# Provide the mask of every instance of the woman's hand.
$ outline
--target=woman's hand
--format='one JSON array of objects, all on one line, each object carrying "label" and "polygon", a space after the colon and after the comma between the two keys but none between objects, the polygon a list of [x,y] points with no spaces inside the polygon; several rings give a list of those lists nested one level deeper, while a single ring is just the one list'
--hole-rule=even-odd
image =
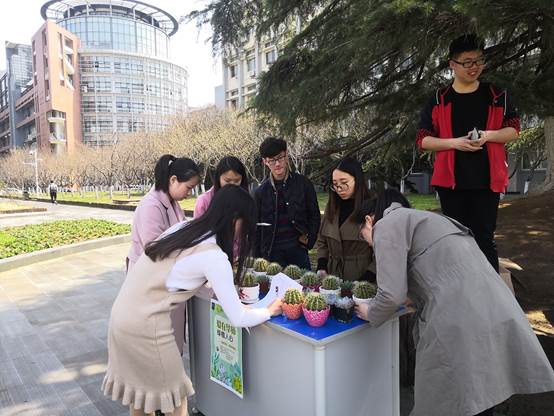
[{"label": "woman's hand", "polygon": [[282,314],[282,301],[279,297],[278,299],[274,300],[268,308],[269,311],[271,316],[277,316],[281,314]]},{"label": "woman's hand", "polygon": [[319,269],[321,270],[317,270],[317,273],[318,277],[324,278],[323,277],[327,276],[327,271],[323,269]]},{"label": "woman's hand", "polygon": [[368,313],[369,309],[369,304],[365,303],[363,304],[357,305],[355,308],[355,312],[358,317],[363,320],[368,321],[369,321]]}]

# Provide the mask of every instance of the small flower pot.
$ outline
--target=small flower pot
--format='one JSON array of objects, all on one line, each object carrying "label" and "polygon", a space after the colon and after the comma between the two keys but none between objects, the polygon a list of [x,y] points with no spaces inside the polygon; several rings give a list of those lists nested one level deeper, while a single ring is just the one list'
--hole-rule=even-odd
[{"label": "small flower pot", "polygon": [[341,293],[340,296],[343,297],[348,297],[352,298],[352,290],[350,289],[341,289]]},{"label": "small flower pot", "polygon": [[349,308],[347,309],[336,307],[333,310],[333,315],[338,322],[347,323],[351,322],[353,318],[354,314],[354,307]]},{"label": "small flower pot", "polygon": [[358,306],[362,304],[369,304],[371,298],[364,299],[358,298],[354,296],[352,298],[355,304],[356,305]]},{"label": "small flower pot", "polygon": [[295,320],[299,319],[302,315],[302,304],[291,304],[283,303],[282,306],[283,313],[284,313],[286,317],[290,320]]},{"label": "small flower pot", "polygon": [[265,276],[267,274],[266,272],[262,272],[252,271],[253,274],[257,277],[261,276]]},{"label": "small flower pot", "polygon": [[318,285],[308,286],[303,286],[303,292],[306,294],[315,292],[319,292],[320,288],[320,287],[319,283]]},{"label": "small flower pot", "polygon": [[260,297],[264,297],[268,292],[271,284],[271,281],[269,280],[265,281],[259,281],[258,284],[260,289],[258,290],[260,291],[259,295]]},{"label": "small flower pot", "polygon": [[331,290],[325,289],[321,287],[319,289],[319,293],[322,295],[334,295],[337,297],[339,297],[341,293],[341,289],[340,288]]},{"label": "small flower pot", "polygon": [[328,305],[327,308],[323,310],[319,311],[312,311],[308,310],[304,307],[302,307],[303,314],[308,324],[313,327],[319,327],[323,326],[326,322],[329,316],[330,312],[330,308]]},{"label": "small flower pot", "polygon": [[259,298],[260,292],[260,288],[259,284],[253,287],[240,287],[239,290],[239,296],[242,302],[243,303],[247,304],[251,304],[257,302]]}]

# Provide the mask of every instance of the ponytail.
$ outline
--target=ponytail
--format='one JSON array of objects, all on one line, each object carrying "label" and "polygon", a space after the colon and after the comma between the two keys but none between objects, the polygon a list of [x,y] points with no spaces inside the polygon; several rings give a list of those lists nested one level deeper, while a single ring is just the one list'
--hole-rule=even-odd
[{"label": "ponytail", "polygon": [[195,177],[200,177],[200,170],[197,164],[189,158],[177,158],[171,154],[167,154],[160,157],[160,158],[156,164],[154,171],[155,181],[155,189],[163,191],[167,193],[169,190],[169,178],[174,175],[176,176],[179,182],[185,182]]}]

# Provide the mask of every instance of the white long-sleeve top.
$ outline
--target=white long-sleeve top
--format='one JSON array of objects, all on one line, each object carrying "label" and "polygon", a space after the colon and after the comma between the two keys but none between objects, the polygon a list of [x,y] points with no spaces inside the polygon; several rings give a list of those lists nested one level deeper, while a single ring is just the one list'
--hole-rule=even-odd
[{"label": "white long-sleeve top", "polygon": [[[233,283],[233,271],[226,254],[219,247],[212,249],[191,254],[178,260],[170,271],[166,280],[166,286],[169,291],[186,290],[193,290],[203,285],[208,281],[212,287],[228,318],[235,327],[250,327],[263,323],[271,318],[268,308],[251,309],[246,307],[241,303]],[[209,243],[216,244],[216,239],[214,235],[199,244],[205,244]]]}]

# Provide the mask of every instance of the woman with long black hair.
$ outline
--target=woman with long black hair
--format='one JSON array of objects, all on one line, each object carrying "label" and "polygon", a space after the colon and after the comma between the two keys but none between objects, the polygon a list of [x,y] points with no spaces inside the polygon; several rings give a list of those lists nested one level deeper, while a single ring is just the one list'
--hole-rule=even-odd
[{"label": "woman with long black hair", "polygon": [[237,275],[241,275],[246,257],[251,251],[255,230],[256,209],[254,201],[245,189],[234,186],[226,186],[216,193],[213,200],[205,214],[164,235],[159,239],[147,245],[145,252],[129,272],[114,303],[111,313],[108,337],[108,370],[103,382],[104,393],[130,406],[132,415],[144,415],[159,409],[166,414],[186,415],[186,398],[195,392],[184,370],[182,361],[174,339],[170,316],[171,310],[192,297],[207,281],[211,285],[227,316],[233,325],[241,327],[251,327],[262,323],[281,312],[281,301],[277,300],[267,308],[251,309],[242,305],[235,289],[231,263],[233,255],[233,241],[237,235],[240,242],[240,250],[237,265]]},{"label": "woman with long black hair", "polygon": [[349,157],[340,161],[332,172],[328,203],[325,210],[316,244],[318,261],[317,269],[320,274],[330,274],[337,275],[346,280],[370,280],[374,275],[369,269],[372,257],[372,250],[365,242],[359,238],[359,224],[354,221],[353,215],[365,200],[369,198],[369,190],[363,172],[361,164],[355,159]]},{"label": "woman with long black hair", "polygon": [[209,190],[198,197],[195,204],[194,213],[194,218],[198,217],[204,213],[208,208],[212,200],[215,193],[223,187],[229,185],[234,185],[242,187],[246,190],[248,190],[248,179],[245,166],[237,157],[231,156],[225,156],[218,163],[212,178],[213,185]]},{"label": "woman with long black hair", "polygon": [[414,328],[416,359],[414,393],[415,405],[410,416],[493,416],[492,408],[514,394],[529,394],[554,390],[554,373],[548,360],[516,299],[488,261],[467,228],[454,220],[438,214],[409,208],[409,202],[397,190],[389,189],[376,198],[363,204],[358,216],[361,235],[375,250],[378,289],[375,297],[369,304],[357,307],[357,315],[374,326],[378,326],[393,316],[398,308],[409,298],[417,308],[417,322]]}]

